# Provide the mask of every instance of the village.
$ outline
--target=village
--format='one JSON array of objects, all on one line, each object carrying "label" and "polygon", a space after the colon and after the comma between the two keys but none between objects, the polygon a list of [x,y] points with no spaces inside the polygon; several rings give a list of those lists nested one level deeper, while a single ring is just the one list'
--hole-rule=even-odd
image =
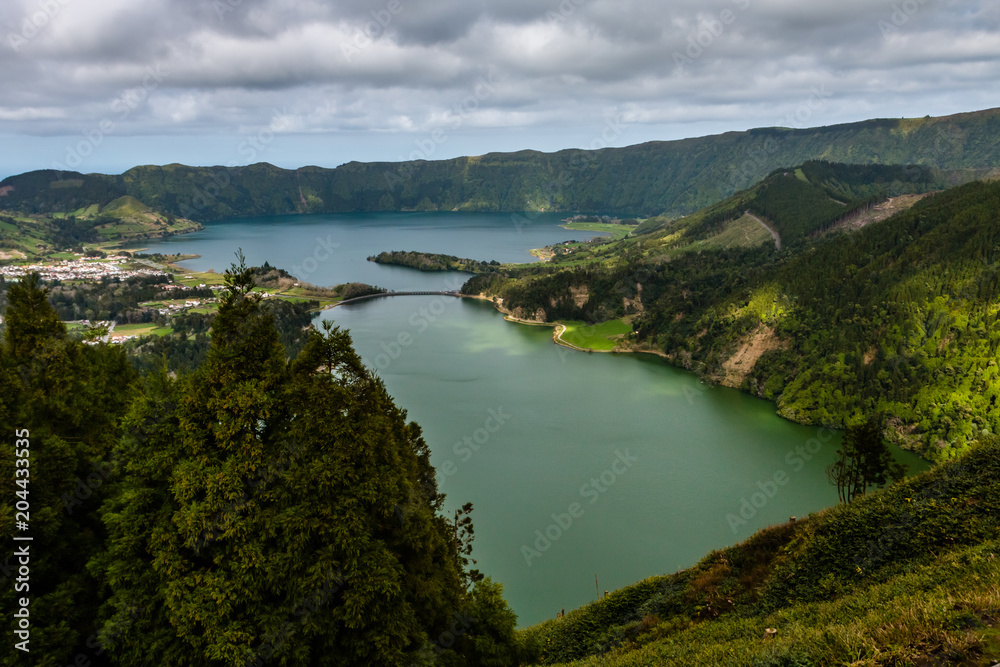
[{"label": "village", "polygon": [[[136,260],[122,254],[99,258],[86,258],[68,259],[27,264],[0,266],[0,276],[9,281],[16,282],[33,273],[37,272],[43,281],[56,281],[65,282],[74,281],[92,283],[106,279],[125,280],[133,278],[160,276],[166,281],[173,280],[170,272],[155,268],[143,268],[135,266]],[[177,294],[177,299],[146,303],[141,305],[155,308],[160,315],[171,316],[202,308],[213,309],[218,298],[184,298],[182,294],[189,291],[209,289],[215,292],[225,289],[223,285],[201,283],[196,285],[171,282],[162,286],[164,292]],[[121,332],[116,332],[116,325],[114,321],[77,320],[64,322],[72,330],[106,328],[106,333],[90,343],[95,344],[99,342],[118,344],[141,337],[142,333],[131,333],[132,326],[117,325]],[[263,291],[261,296],[266,299],[272,295]],[[194,279],[191,274],[184,279]]]},{"label": "village", "polygon": [[24,265],[14,265],[0,266],[0,275],[9,280],[17,280],[37,271],[43,280],[71,281],[76,280],[100,280],[104,278],[117,278],[122,279],[160,275],[169,275],[165,271],[149,268],[138,268],[130,267],[132,260],[126,256],[116,255],[98,259],[82,258]]},{"label": "village", "polygon": [[[140,305],[155,308],[160,315],[173,316],[197,309],[214,309],[219,297],[211,298],[183,298],[167,301],[145,302]],[[89,344],[103,342],[113,344],[122,344],[130,340],[138,339],[149,333],[144,327],[140,333],[115,333],[116,326],[123,330],[132,331],[135,325],[118,325],[113,321],[101,321],[79,320],[65,323],[80,328],[107,328],[107,334]],[[208,285],[203,283],[196,286],[191,286],[180,284],[170,284],[162,286],[165,292],[181,292],[199,289],[209,289],[216,292],[226,289],[223,285]],[[259,291],[260,297],[266,299],[275,296],[266,291]]]},{"label": "village", "polygon": [[[189,314],[212,315],[218,307],[220,292],[226,289],[221,277],[212,271],[187,273],[176,266],[160,263],[153,258],[120,252],[109,252],[96,257],[74,252],[75,257],[64,255],[17,264],[0,261],[0,281],[17,282],[36,272],[43,282],[66,287],[77,285],[128,284],[137,279],[148,285],[154,285],[159,293],[154,299],[138,301],[134,306],[154,313],[155,320],[122,322],[100,317],[64,319],[63,323],[71,335],[89,337],[88,344],[121,344],[151,336],[170,336],[173,332],[173,318]],[[302,301],[319,296],[319,303],[331,303],[329,296],[319,295],[297,282],[293,282],[283,289],[256,287],[253,291],[262,299],[286,299]],[[106,248],[98,248],[98,252],[107,252]]]}]

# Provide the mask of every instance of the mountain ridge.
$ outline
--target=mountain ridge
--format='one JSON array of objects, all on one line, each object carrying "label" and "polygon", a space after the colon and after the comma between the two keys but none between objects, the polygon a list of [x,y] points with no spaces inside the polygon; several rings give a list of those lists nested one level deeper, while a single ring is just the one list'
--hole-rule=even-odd
[{"label": "mountain ridge", "polygon": [[[177,164],[136,166],[119,175],[38,170],[0,180],[0,208],[40,214],[53,211],[52,182],[79,181],[80,203],[104,205],[127,194],[152,208],[182,217],[202,221],[251,216],[344,212],[419,210],[505,212],[536,211],[581,211],[637,216],[690,214],[753,184],[776,169],[818,160],[855,164],[914,164],[939,169],[956,184],[989,175],[1000,162],[1000,108],[931,118],[877,119],[809,128],[768,127],[668,141],[651,141],[630,146],[589,150],[569,148],[550,153],[527,150],[434,160],[395,162],[350,161],[333,168],[309,166],[286,170],[264,162],[245,166],[194,167]],[[56,202],[71,198],[72,192],[61,192]]]}]

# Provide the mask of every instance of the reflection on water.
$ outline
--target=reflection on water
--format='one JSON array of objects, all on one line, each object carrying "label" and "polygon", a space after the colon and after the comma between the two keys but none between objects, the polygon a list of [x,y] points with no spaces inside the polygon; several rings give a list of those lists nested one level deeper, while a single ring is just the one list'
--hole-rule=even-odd
[{"label": "reflection on water", "polygon": [[[410,315],[420,310],[427,297],[397,297],[324,314],[350,331],[365,362],[376,368],[393,396],[423,428],[450,508],[474,502],[476,527],[475,555],[482,570],[505,584],[506,596],[525,625],[593,600],[595,573],[603,591],[691,565],[710,550],[745,539],[757,529],[833,505],[838,497],[824,475],[840,441],[840,433],[793,424],[775,416],[775,405],[726,388],[710,388],[652,355],[583,354],[552,344],[550,328],[509,324],[487,303],[463,299],[420,333],[411,325]],[[412,343],[385,367],[373,362],[402,331],[412,333]],[[487,421],[497,411],[510,416],[499,425]]]},{"label": "reflection on water", "polygon": [[[487,302],[437,297],[393,297],[337,308],[321,315],[350,330],[364,361],[379,373],[396,401],[422,426],[449,509],[473,501],[478,567],[504,584],[506,596],[524,624],[531,624],[595,599],[595,574],[602,592],[688,566],[713,549],[740,541],[757,529],[833,505],[838,500],[824,473],[838,446],[840,435],[778,419],[773,404],[728,389],[710,388],[652,355],[607,355],[575,352],[551,343],[551,328],[508,324]],[[557,216],[539,216],[531,226],[516,230],[507,216],[468,214],[362,214],[273,218],[215,223],[200,233],[150,243],[149,252],[199,253],[191,268],[225,270],[240,246],[251,263],[292,268],[313,254],[320,238],[338,244],[327,261],[319,262],[307,280],[323,286],[358,280],[401,291],[454,289],[456,274],[425,273],[366,262],[366,256],[385,250],[433,251],[485,260],[528,261],[527,249],[587,235],[560,229]]]}]

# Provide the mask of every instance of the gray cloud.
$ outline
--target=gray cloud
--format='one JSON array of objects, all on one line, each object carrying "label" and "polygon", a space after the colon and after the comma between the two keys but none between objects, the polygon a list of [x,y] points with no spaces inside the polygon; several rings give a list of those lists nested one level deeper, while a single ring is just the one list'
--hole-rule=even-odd
[{"label": "gray cloud", "polygon": [[[545,131],[571,142],[616,114],[647,130],[633,134],[636,141],[711,123],[725,130],[776,123],[820,86],[830,94],[807,122],[811,125],[858,119],[871,115],[916,116],[997,106],[993,93],[1000,71],[1000,6],[986,0],[923,0],[808,2],[797,0],[439,0],[432,3],[409,0],[209,0],[193,3],[183,0],[8,0],[0,11],[0,133],[9,136],[76,136],[111,118],[115,135],[234,135],[268,125],[280,114],[285,133],[373,136],[377,133],[417,134],[460,121],[461,131]],[[485,77],[491,82],[488,93],[463,106]]]}]

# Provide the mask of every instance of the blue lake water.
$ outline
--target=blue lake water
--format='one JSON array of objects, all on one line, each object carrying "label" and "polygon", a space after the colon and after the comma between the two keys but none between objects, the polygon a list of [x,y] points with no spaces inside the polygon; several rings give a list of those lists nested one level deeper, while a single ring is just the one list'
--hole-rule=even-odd
[{"label": "blue lake water", "polygon": [[[473,501],[476,532],[474,556],[481,570],[504,584],[506,597],[525,626],[593,600],[599,592],[690,566],[711,550],[743,540],[755,530],[836,504],[838,496],[824,475],[840,441],[840,434],[794,424],[775,416],[774,405],[727,388],[707,388],[694,376],[647,355],[610,355],[575,352],[552,344],[550,328],[510,324],[486,302],[440,296],[385,298],[336,308],[318,315],[350,330],[361,357],[380,374],[397,403],[423,428],[449,510]],[[327,285],[358,280],[401,291],[454,289],[461,275],[425,273],[366,262],[365,257],[384,250],[420,250],[485,260],[532,261],[527,249],[589,235],[560,228],[558,215],[541,215],[517,226],[509,215],[439,213],[314,216],[249,219],[210,224],[205,231],[152,243],[149,251],[195,253],[203,256],[188,263],[193,269],[223,271],[241,246],[251,264],[270,261],[312,282]],[[917,468],[923,464],[914,457],[902,452],[898,456]]]},{"label": "blue lake water", "polygon": [[250,264],[269,263],[287,270],[300,279],[319,285],[333,285],[348,282],[363,282],[398,291],[411,290],[440,291],[464,275],[425,273],[402,267],[379,265],[367,261],[367,257],[383,251],[400,250],[443,253],[477,260],[507,262],[531,262],[537,260],[527,251],[569,239],[584,240],[595,237],[593,233],[564,230],[561,225],[561,214],[361,213],[237,219],[210,223],[202,231],[150,242],[149,252],[198,254],[202,257],[183,264],[195,270],[225,270],[234,260],[236,249],[242,248]]}]

